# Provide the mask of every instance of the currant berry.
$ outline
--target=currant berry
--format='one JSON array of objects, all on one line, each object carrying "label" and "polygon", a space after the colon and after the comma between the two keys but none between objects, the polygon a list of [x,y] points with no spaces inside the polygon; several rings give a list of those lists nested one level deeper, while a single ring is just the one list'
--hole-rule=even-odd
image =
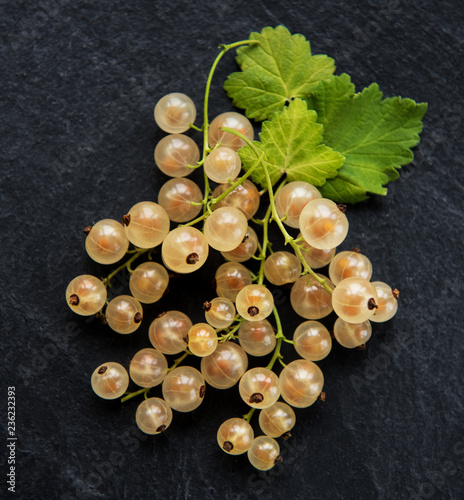
[{"label": "currant berry", "polygon": [[372,283],[376,289],[378,297],[378,307],[375,311],[374,315],[370,317],[370,320],[374,322],[384,322],[389,320],[396,314],[398,306],[397,297],[397,291],[394,293],[390,287],[390,286],[383,282],[378,281]]},{"label": "currant berry", "polygon": [[239,391],[242,398],[249,406],[260,409],[270,407],[279,399],[280,393],[279,380],[277,376],[272,370],[266,368],[259,367],[248,370],[242,377],[239,384]]},{"label": "currant berry", "polygon": [[169,281],[169,276],[165,268],[160,264],[153,262],[145,262],[138,266],[131,275],[129,285],[132,294],[139,302],[149,304],[156,302],[163,296],[167,288]]},{"label": "currant berry", "polygon": [[97,313],[104,307],[107,297],[107,290],[101,280],[91,275],[82,275],[73,279],[69,284],[66,290],[66,300],[70,308],[76,313],[83,316],[89,316]]},{"label": "currant berry", "polygon": [[158,202],[164,209],[168,215],[170,220],[176,222],[187,222],[192,220],[200,213],[201,209],[202,194],[200,189],[197,184],[189,179],[183,178],[174,178],[166,182],[161,188],[158,194]]},{"label": "currant berry", "polygon": [[215,275],[216,287],[216,291],[218,296],[226,297],[233,302],[235,302],[238,292],[252,283],[251,275],[248,269],[240,263],[233,262],[229,262],[221,265],[217,270]]},{"label": "currant berry", "polygon": [[348,230],[348,221],[342,210],[333,201],[323,198],[316,199],[308,203],[303,209],[300,216],[299,223],[300,230],[307,243],[316,248],[323,249],[331,249],[342,243],[346,237]]},{"label": "currant berry", "polygon": [[192,173],[193,169],[189,167],[197,164],[200,157],[200,152],[198,146],[190,137],[180,134],[173,134],[165,137],[159,141],[155,149],[154,154],[155,163],[164,174],[171,177],[185,177]]},{"label": "currant berry", "polygon": [[131,360],[129,372],[130,376],[134,383],[141,387],[148,388],[154,387],[163,381],[168,371],[168,364],[165,356],[158,350],[150,348],[146,348],[137,352]]},{"label": "currant berry", "polygon": [[226,112],[216,117],[211,123],[208,132],[208,137],[209,145],[212,149],[218,142],[223,146],[228,147],[236,151],[246,144],[244,141],[235,135],[228,132],[223,132],[220,128],[225,127],[233,129],[245,135],[248,139],[253,140],[254,136],[254,130],[249,120],[245,116],[235,112]]},{"label": "currant berry", "polygon": [[[299,278],[295,283],[292,288],[290,296],[291,304],[296,313],[306,319],[319,319],[324,317],[331,313],[333,309],[332,302],[332,296],[315,278],[309,275],[306,275]],[[326,280],[326,284],[332,289],[334,288],[330,280],[321,274],[317,274],[318,277]]]},{"label": "currant berry", "polygon": [[336,287],[343,279],[351,277],[357,277],[365,279],[369,281],[372,275],[372,265],[369,259],[364,255],[358,252],[352,251],[344,251],[335,255],[330,264],[329,269],[329,277]]},{"label": "currant berry", "polygon": [[85,246],[87,252],[91,259],[98,263],[107,265],[115,263],[122,259],[128,250],[129,242],[122,225],[117,221],[110,219],[103,219],[92,226],[86,237]]},{"label": "currant berry", "polygon": [[171,93],[161,98],[157,103],[154,110],[154,117],[157,124],[163,131],[170,133],[181,133],[187,131],[191,123],[194,123],[196,116],[196,107],[192,100],[186,95],[182,93]]},{"label": "currant berry", "polygon": [[171,408],[181,412],[189,412],[194,410],[202,403],[205,392],[205,382],[201,373],[195,368],[188,366],[180,366],[169,372],[163,382],[162,391],[164,399]]},{"label": "currant berry", "polygon": [[203,357],[208,356],[214,352],[218,345],[218,338],[215,330],[211,325],[204,323],[197,323],[190,328],[188,334],[188,347],[192,354],[199,357]]},{"label": "currant berry", "polygon": [[360,323],[348,323],[338,317],[334,325],[334,335],[339,344],[346,348],[355,348],[365,344],[370,339],[372,332],[372,327],[369,319]]},{"label": "currant berry", "polygon": [[201,371],[207,383],[217,389],[228,389],[235,385],[246,371],[248,366],[248,359],[244,350],[235,343],[227,341],[218,345],[215,351],[210,355],[201,359]]},{"label": "currant berry", "polygon": [[101,398],[109,400],[120,398],[127,390],[129,383],[129,376],[125,368],[117,362],[107,362],[98,367],[93,373],[91,379],[91,386],[95,393]]},{"label": "currant berry", "polygon": [[187,348],[187,335],[192,323],[188,316],[181,312],[173,310],[165,313],[157,317],[151,324],[149,330],[149,338],[154,348],[165,354],[177,354]]},{"label": "currant berry", "polygon": [[284,224],[294,228],[299,228],[299,218],[304,207],[312,200],[322,198],[321,194],[314,186],[307,182],[301,181],[294,181],[285,185],[278,193],[276,197],[276,208],[279,218],[283,219]]},{"label": "currant berry", "polygon": [[322,391],[324,380],[322,372],[318,366],[311,361],[300,359],[291,362],[283,369],[279,376],[280,386],[280,391],[283,399],[291,406],[301,408],[307,407],[313,404],[317,399]]},{"label": "currant berry", "polygon": [[206,261],[209,251],[209,247],[206,239],[203,233],[197,229],[192,227],[187,226],[185,227],[179,227],[169,232],[162,244],[162,259],[166,267],[175,272],[183,274],[194,272],[202,266]]},{"label": "currant berry", "polygon": [[239,291],[236,298],[236,307],[239,314],[245,319],[249,321],[259,321],[269,316],[272,312],[274,305],[274,300],[272,295],[268,288],[263,285],[248,285]]},{"label": "currant berry", "polygon": [[264,273],[268,281],[273,284],[278,286],[295,282],[300,277],[302,268],[300,260],[294,254],[284,251],[280,251],[269,255],[266,259],[264,267]]},{"label": "currant berry", "polygon": [[294,427],[296,420],[295,412],[290,406],[283,402],[277,402],[269,408],[261,410],[259,416],[259,424],[262,431],[268,436],[273,438],[277,438],[287,433]]},{"label": "currant berry", "polygon": [[209,245],[219,251],[230,251],[235,249],[243,240],[247,230],[248,226],[246,218],[240,210],[232,207],[225,207],[214,211],[206,220],[204,227],[204,235]]},{"label": "currant berry", "polygon": [[136,423],[140,430],[146,434],[153,435],[159,434],[168,428],[172,421],[173,416],[171,408],[166,403],[163,399],[154,397],[145,400],[138,406],[136,414]]},{"label": "currant berry", "polygon": [[306,321],[298,326],[294,333],[293,339],[295,343],[294,347],[298,354],[303,358],[312,361],[318,361],[325,358],[331,350],[332,346],[332,340],[330,334],[327,329],[322,323],[315,321]]},{"label": "currant berry", "polygon": [[111,329],[120,334],[129,334],[134,332],[140,327],[143,316],[143,310],[139,301],[133,297],[128,295],[122,295],[116,297],[109,302],[105,314],[107,322]]},{"label": "currant berry", "polygon": [[220,448],[230,455],[239,455],[247,452],[254,438],[254,433],[250,424],[245,420],[241,418],[231,418],[222,423],[217,432],[217,441]]},{"label": "currant berry", "polygon": [[333,290],[332,299],[333,309],[338,316],[345,321],[351,323],[360,323],[371,318],[374,314],[377,307],[378,298],[377,291],[374,285],[365,279],[353,277],[345,279],[339,283],[337,287]]},{"label": "currant berry", "polygon": [[272,352],[276,344],[276,337],[273,326],[266,319],[259,321],[244,321],[240,327],[238,332],[239,342],[242,348],[250,355],[259,357],[264,356]]}]

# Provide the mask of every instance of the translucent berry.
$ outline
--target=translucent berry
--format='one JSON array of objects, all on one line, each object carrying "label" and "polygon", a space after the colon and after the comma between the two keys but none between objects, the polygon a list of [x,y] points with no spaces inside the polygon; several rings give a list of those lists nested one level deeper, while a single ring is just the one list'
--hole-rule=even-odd
[{"label": "translucent berry", "polygon": [[242,418],[231,418],[222,423],[218,430],[217,437],[217,441],[221,449],[222,449],[227,453],[231,455],[239,455],[247,452],[254,438],[254,433],[250,424]]},{"label": "translucent berry", "polygon": [[[260,195],[256,186],[250,181],[246,179],[243,184],[238,186],[223,199],[213,206],[213,210],[224,207],[233,207],[238,209],[243,212],[245,216],[248,220],[256,214],[260,204]],[[216,187],[212,194],[213,198],[217,198],[228,189],[231,187],[231,184],[221,184]]]},{"label": "translucent berry", "polygon": [[298,326],[294,333],[293,339],[295,343],[294,347],[298,354],[303,358],[312,361],[318,361],[326,357],[331,350],[332,344],[332,340],[329,332],[325,326],[321,323],[316,321],[306,321]]},{"label": "translucent berry", "polygon": [[105,315],[109,326],[116,332],[122,334],[129,334],[135,331],[140,327],[143,316],[143,310],[139,301],[133,297],[128,295],[122,295],[116,297],[110,301],[106,309]]},{"label": "translucent berry", "polygon": [[236,248],[244,239],[248,226],[246,218],[240,210],[232,207],[225,207],[214,211],[206,220],[204,227],[204,234],[209,245],[219,251],[230,251]]},{"label": "translucent berry", "polygon": [[239,391],[242,398],[249,406],[260,409],[270,407],[278,400],[280,395],[279,380],[277,376],[272,370],[266,368],[259,367],[248,370],[242,377],[239,384]]},{"label": "translucent berry", "polygon": [[129,372],[130,376],[134,383],[141,387],[149,388],[154,387],[162,382],[167,374],[168,364],[165,356],[158,350],[150,348],[146,348],[137,352],[131,360]]},{"label": "translucent berry", "polygon": [[165,137],[159,141],[155,149],[154,154],[155,163],[164,174],[171,177],[184,177],[192,173],[193,169],[188,167],[198,164],[200,153],[198,146],[190,137],[180,134],[173,134]]},{"label": "translucent berry", "polygon": [[217,270],[215,275],[216,287],[217,296],[225,297],[235,303],[236,297],[240,290],[252,283],[251,275],[248,269],[240,263],[233,262],[229,262],[221,265]]},{"label": "translucent berry", "polygon": [[345,321],[351,323],[360,323],[370,318],[374,315],[378,300],[377,290],[374,285],[365,279],[352,277],[345,279],[339,283],[333,292],[332,299],[333,309],[338,316]]},{"label": "translucent berry", "polygon": [[197,229],[192,227],[187,226],[185,227],[178,227],[170,232],[166,237],[162,245],[162,259],[167,268],[175,272],[183,274],[194,272],[202,266],[206,261],[209,251],[209,247],[206,239],[203,233]]},{"label": "translucent berry", "polygon": [[95,261],[101,264],[113,264],[122,259],[128,250],[129,242],[122,225],[117,221],[110,219],[104,219],[92,226],[86,238],[85,243],[86,250],[89,256]]},{"label": "translucent berry", "polygon": [[343,242],[348,232],[348,221],[344,213],[339,206],[332,201],[327,199],[316,199],[308,203],[303,209],[300,216],[299,223],[300,230],[307,243],[316,248],[323,249],[331,249],[337,246]]},{"label": "translucent berry", "polygon": [[219,344],[214,352],[209,356],[202,358],[201,365],[201,371],[207,383],[217,389],[227,389],[235,385],[240,379],[245,372],[248,366],[248,359],[246,354],[242,348],[233,342],[227,342]]},{"label": "translucent berry", "polygon": [[372,283],[376,289],[378,297],[378,307],[375,311],[374,315],[370,317],[370,320],[374,322],[384,322],[389,320],[396,314],[398,306],[397,297],[397,291],[393,292],[390,286],[383,282],[378,281]]},{"label": "translucent berry", "polygon": [[169,276],[165,268],[160,264],[153,262],[145,262],[138,266],[131,275],[129,285],[132,294],[139,302],[149,304],[156,302],[163,296],[169,283]]},{"label": "translucent berry", "polygon": [[259,321],[269,316],[272,312],[274,305],[274,300],[272,295],[268,288],[263,285],[249,285],[241,289],[236,298],[236,304],[237,312],[245,319],[249,321]]},{"label": "translucent berry", "polygon": [[307,407],[313,404],[317,399],[322,391],[324,380],[322,372],[318,366],[314,362],[304,359],[300,359],[291,362],[283,369],[279,377],[280,383],[280,389],[282,397],[289,405],[300,408]]},{"label": "translucent berry", "polygon": [[253,356],[263,356],[272,352],[276,344],[276,337],[273,326],[266,319],[259,321],[244,321],[238,330],[239,342],[243,349],[249,354]]},{"label": "translucent berry", "polygon": [[97,313],[104,307],[107,297],[107,290],[101,280],[91,275],[80,275],[73,279],[68,285],[66,292],[66,300],[70,308],[76,313],[83,316],[89,316]]},{"label": "translucent berry", "polygon": [[268,281],[273,284],[278,286],[295,282],[300,277],[302,268],[300,260],[294,254],[284,251],[280,251],[271,254],[266,259],[264,267],[264,273]]},{"label": "translucent berry", "polygon": [[273,438],[266,436],[260,436],[254,439],[247,453],[248,458],[251,464],[254,467],[259,470],[264,471],[271,469],[277,464],[282,462],[282,458],[280,456],[280,448],[278,443]]},{"label": "translucent berry", "polygon": [[152,248],[162,243],[169,231],[170,223],[168,215],[164,209],[159,205],[153,202],[139,202],[131,208],[127,215],[123,218],[126,235],[130,242],[140,248]]},{"label": "translucent berry", "polygon": [[208,323],[215,328],[224,329],[228,327],[233,323],[236,313],[234,304],[228,299],[224,297],[216,297],[212,301],[204,303],[205,314],[205,318]]},{"label": "translucent berry", "polygon": [[372,332],[372,327],[369,320],[359,323],[352,324],[338,318],[334,325],[334,335],[339,344],[346,348],[355,348],[365,344],[370,339]]},{"label": "translucent berry", "polygon": [[127,390],[129,383],[129,376],[125,368],[117,362],[108,362],[99,366],[93,373],[91,379],[91,386],[95,393],[101,398],[109,400],[120,398]]},{"label": "translucent berry", "polygon": [[214,352],[218,345],[218,338],[215,330],[211,325],[204,323],[197,323],[190,328],[188,334],[188,347],[192,354],[196,356],[203,357],[208,356]]},{"label": "translucent berry", "polygon": [[196,205],[191,203],[200,203],[203,197],[200,189],[197,184],[189,179],[183,178],[174,178],[166,182],[161,188],[158,194],[158,202],[164,209],[168,215],[170,220],[176,222],[187,222],[197,217],[201,210],[201,205]]},{"label": "translucent berry", "polygon": [[[299,278],[292,287],[290,298],[292,306],[296,313],[306,319],[319,319],[325,317],[332,312],[332,296],[316,279],[309,275],[306,275]],[[318,277],[326,280],[326,284],[332,289],[334,288],[330,280],[321,274],[317,274]]]},{"label": "translucent berry", "polygon": [[221,252],[224,258],[229,261],[236,262],[244,262],[250,259],[256,253],[258,246],[258,238],[255,231],[249,225],[248,227],[245,236],[240,245],[234,249],[228,252]]},{"label": "translucent berry", "polygon": [[136,414],[136,421],[137,425],[141,431],[147,434],[152,435],[158,434],[167,429],[171,423],[173,417],[171,408],[166,403],[163,399],[154,397],[145,400],[138,406]]},{"label": "translucent berry", "polygon": [[170,94],[163,96],[157,103],[154,110],[154,115],[157,125],[164,131],[170,133],[181,133],[187,131],[190,123],[194,123],[196,116],[196,108],[194,102],[186,95],[182,93],[170,93]]},{"label": "translucent berry", "polygon": [[223,146],[228,147],[236,151],[246,144],[242,139],[228,132],[224,132],[220,130],[223,127],[231,128],[245,135],[248,139],[253,140],[254,136],[254,130],[249,120],[245,116],[235,112],[226,112],[216,117],[211,123],[208,132],[208,137],[209,145],[212,149],[218,142]]},{"label": "translucent berry", "polygon": [[273,438],[277,438],[289,432],[294,427],[296,420],[295,412],[290,406],[283,402],[277,402],[269,408],[261,410],[259,416],[259,424],[262,431],[268,436]]},{"label": "translucent berry", "polygon": [[[333,258],[336,252],[336,248],[326,249],[319,249],[311,246],[303,239],[299,244],[304,248],[300,249],[305,260],[312,269],[318,269],[323,267],[329,264]],[[301,232],[298,236],[298,238],[302,237]]]},{"label": "translucent berry", "polygon": [[235,180],[239,174],[241,169],[241,159],[236,151],[228,147],[221,146],[211,152],[207,157],[204,164],[204,170],[208,178],[217,183],[226,183]]},{"label": "translucent berry", "polygon": [[344,279],[351,277],[356,277],[363,278],[369,281],[372,275],[372,265],[369,259],[364,255],[355,251],[344,251],[335,255],[330,264],[329,269],[329,275],[331,280],[334,284],[336,286]]},{"label": "translucent berry", "polygon": [[202,402],[205,394],[205,382],[201,373],[195,368],[188,366],[180,366],[169,372],[163,382],[162,389],[163,396],[166,402],[171,408],[181,412],[187,412],[192,411],[198,407]]},{"label": "translucent berry", "polygon": [[319,190],[309,183],[302,181],[294,181],[285,185],[278,193],[276,197],[276,207],[279,218],[283,219],[284,224],[294,228],[298,228],[300,215],[304,207],[312,200],[322,198]]},{"label": "translucent berry", "polygon": [[149,340],[156,349],[165,354],[177,354],[183,351],[187,348],[187,335],[192,323],[188,316],[179,311],[171,310],[157,317],[151,324],[149,330]]}]

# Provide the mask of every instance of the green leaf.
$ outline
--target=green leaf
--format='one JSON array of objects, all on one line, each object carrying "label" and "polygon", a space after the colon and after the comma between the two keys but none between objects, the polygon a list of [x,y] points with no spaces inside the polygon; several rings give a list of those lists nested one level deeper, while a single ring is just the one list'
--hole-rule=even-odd
[{"label": "green leaf", "polygon": [[[307,109],[306,102],[300,99],[296,99],[281,111],[275,113],[271,120],[263,123],[259,141],[253,141],[254,146],[261,152],[265,154],[264,160],[273,185],[286,173],[288,181],[306,181],[316,186],[321,186],[329,178],[337,175],[337,171],[342,165],[344,157],[321,143],[323,126],[316,123],[317,116],[315,112]],[[239,150],[244,169],[247,170],[256,162],[257,154],[251,146],[247,145]],[[252,174],[253,181],[267,187],[265,172],[262,167],[257,167]]]},{"label": "green leaf", "polygon": [[237,51],[237,61],[243,71],[231,73],[223,86],[236,107],[244,109],[247,117],[259,120],[270,118],[274,112],[280,110],[294,98],[307,98],[316,88],[321,80],[330,78],[335,70],[334,60],[324,55],[312,56],[309,42],[301,34],[292,35],[283,25],[275,28],[265,27],[261,33],[251,32],[249,39],[258,40],[259,44],[240,47]]},{"label": "green leaf", "polygon": [[419,142],[419,134],[422,130],[422,119],[427,109],[427,104],[397,97],[382,99],[382,95],[377,84],[373,84],[356,95],[348,75],[345,74],[320,83],[308,102],[309,107],[314,109],[318,115],[317,121],[324,126],[323,142],[346,158],[335,179],[328,180],[320,190],[323,195],[337,202],[354,203],[366,199],[368,193],[385,195],[387,191],[385,184],[399,177],[398,169],[413,160],[412,148]]}]

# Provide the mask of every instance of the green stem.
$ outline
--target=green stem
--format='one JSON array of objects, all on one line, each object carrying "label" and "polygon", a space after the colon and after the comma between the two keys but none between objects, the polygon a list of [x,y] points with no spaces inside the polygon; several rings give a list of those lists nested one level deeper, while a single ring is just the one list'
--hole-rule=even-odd
[{"label": "green stem", "polygon": [[183,355],[178,358],[173,362],[172,366],[168,368],[168,373],[175,369],[187,356],[191,354],[191,352],[187,349]]},{"label": "green stem", "polygon": [[262,239],[260,258],[261,260],[257,283],[262,285],[264,280],[264,269],[267,251],[269,243],[268,234],[268,230],[269,222],[271,214],[271,206],[269,206],[263,219],[263,241]]},{"label": "green stem", "polygon": [[273,312],[276,323],[277,330],[276,335],[277,341],[272,358],[266,368],[272,370],[274,365],[277,360],[283,358],[283,357],[280,351],[282,343],[284,337],[281,321],[276,307],[274,305]]},{"label": "green stem", "polygon": [[249,423],[256,409],[257,408],[251,408],[249,412],[241,417]]},{"label": "green stem", "polygon": [[201,203],[204,207],[204,213],[200,216],[193,220],[185,224],[180,225],[179,227],[192,226],[205,219],[211,214],[211,205],[215,205],[221,201],[229,194],[240,185],[250,176],[253,171],[259,164],[259,158],[246,173],[242,176],[232,183],[230,187],[220,195],[209,202],[207,202],[210,190],[208,178],[205,173],[205,195],[203,200]]},{"label": "green stem", "polygon": [[[332,289],[327,284],[325,279],[321,278],[313,271],[304,258],[299,245],[296,243],[294,238],[288,233],[279,216],[278,216],[275,204],[275,196],[272,183],[267,166],[265,161],[259,160],[266,178],[266,182],[270,200],[270,205],[272,212],[272,220],[275,220],[284,237],[285,243],[291,245],[302,264],[306,272],[309,274],[318,282],[323,286],[325,290],[332,294]],[[256,146],[256,145],[245,136],[236,130],[224,127],[223,130],[233,134],[245,141],[250,147],[259,159],[262,153]]]},{"label": "green stem", "polygon": [[137,249],[133,256],[124,263],[117,268],[105,278],[102,281],[106,288],[107,287],[111,286],[111,279],[122,270],[125,268],[130,272],[133,272],[130,266],[133,261],[134,261],[143,254],[150,250],[151,249]]},{"label": "green stem", "polygon": [[121,403],[123,403],[141,394],[147,395],[151,388],[146,388],[133,392],[131,392],[126,395],[122,398],[121,399]]}]

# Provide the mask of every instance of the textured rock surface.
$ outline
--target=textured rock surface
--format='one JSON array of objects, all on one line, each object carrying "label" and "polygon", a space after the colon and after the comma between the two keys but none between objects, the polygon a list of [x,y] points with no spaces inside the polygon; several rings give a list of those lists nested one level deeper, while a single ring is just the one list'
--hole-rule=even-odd
[{"label": "textured rock surface", "polygon": [[[242,0],[200,2],[47,0],[33,3],[17,0],[0,6],[2,95],[0,148],[2,160],[1,203],[1,382],[4,413],[7,386],[17,386],[17,498],[202,499],[392,499],[415,498],[459,499],[463,492],[464,441],[462,309],[463,219],[463,12],[461,2],[405,2],[401,0],[348,2],[249,2]],[[401,290],[399,315],[387,325],[378,325],[366,351],[347,351],[335,346],[330,358],[320,363],[326,378],[327,402],[298,412],[294,437],[283,445],[284,464],[265,474],[252,471],[245,457],[227,457],[215,444],[216,431],[222,420],[245,412],[237,391],[208,390],[204,404],[192,414],[176,414],[169,432],[152,440],[135,430],[135,400],[122,406],[101,401],[89,390],[90,373],[102,362],[112,360],[127,364],[136,350],[149,346],[147,334],[149,318],[133,336],[118,336],[98,323],[73,316],[63,300],[66,284],[79,273],[107,274],[106,270],[90,261],[83,249],[82,228],[104,217],[118,218],[137,201],[152,199],[165,178],[153,169],[153,147],[163,135],[154,124],[152,112],[156,99],[173,90],[189,93],[200,109],[207,73],[219,43],[244,39],[251,30],[282,23],[309,38],[314,53],[326,53],[336,59],[338,72],[349,72],[359,89],[375,80],[387,96],[401,95],[430,103],[415,162],[405,168],[384,199],[376,198],[349,210],[351,229],[344,247],[360,246],[374,263],[374,279],[387,280]],[[221,257],[215,253],[207,270],[171,285],[171,294],[160,304],[145,308],[146,318],[182,303],[196,321],[202,319],[201,303],[213,294],[208,284]],[[232,55],[225,58],[215,76],[210,107],[213,115],[233,108],[220,85],[236,67]],[[297,323],[285,292],[281,297],[287,332],[291,335]],[[1,491],[6,489],[6,451],[0,453]],[[6,413],[2,416],[2,449],[6,442]]]}]

